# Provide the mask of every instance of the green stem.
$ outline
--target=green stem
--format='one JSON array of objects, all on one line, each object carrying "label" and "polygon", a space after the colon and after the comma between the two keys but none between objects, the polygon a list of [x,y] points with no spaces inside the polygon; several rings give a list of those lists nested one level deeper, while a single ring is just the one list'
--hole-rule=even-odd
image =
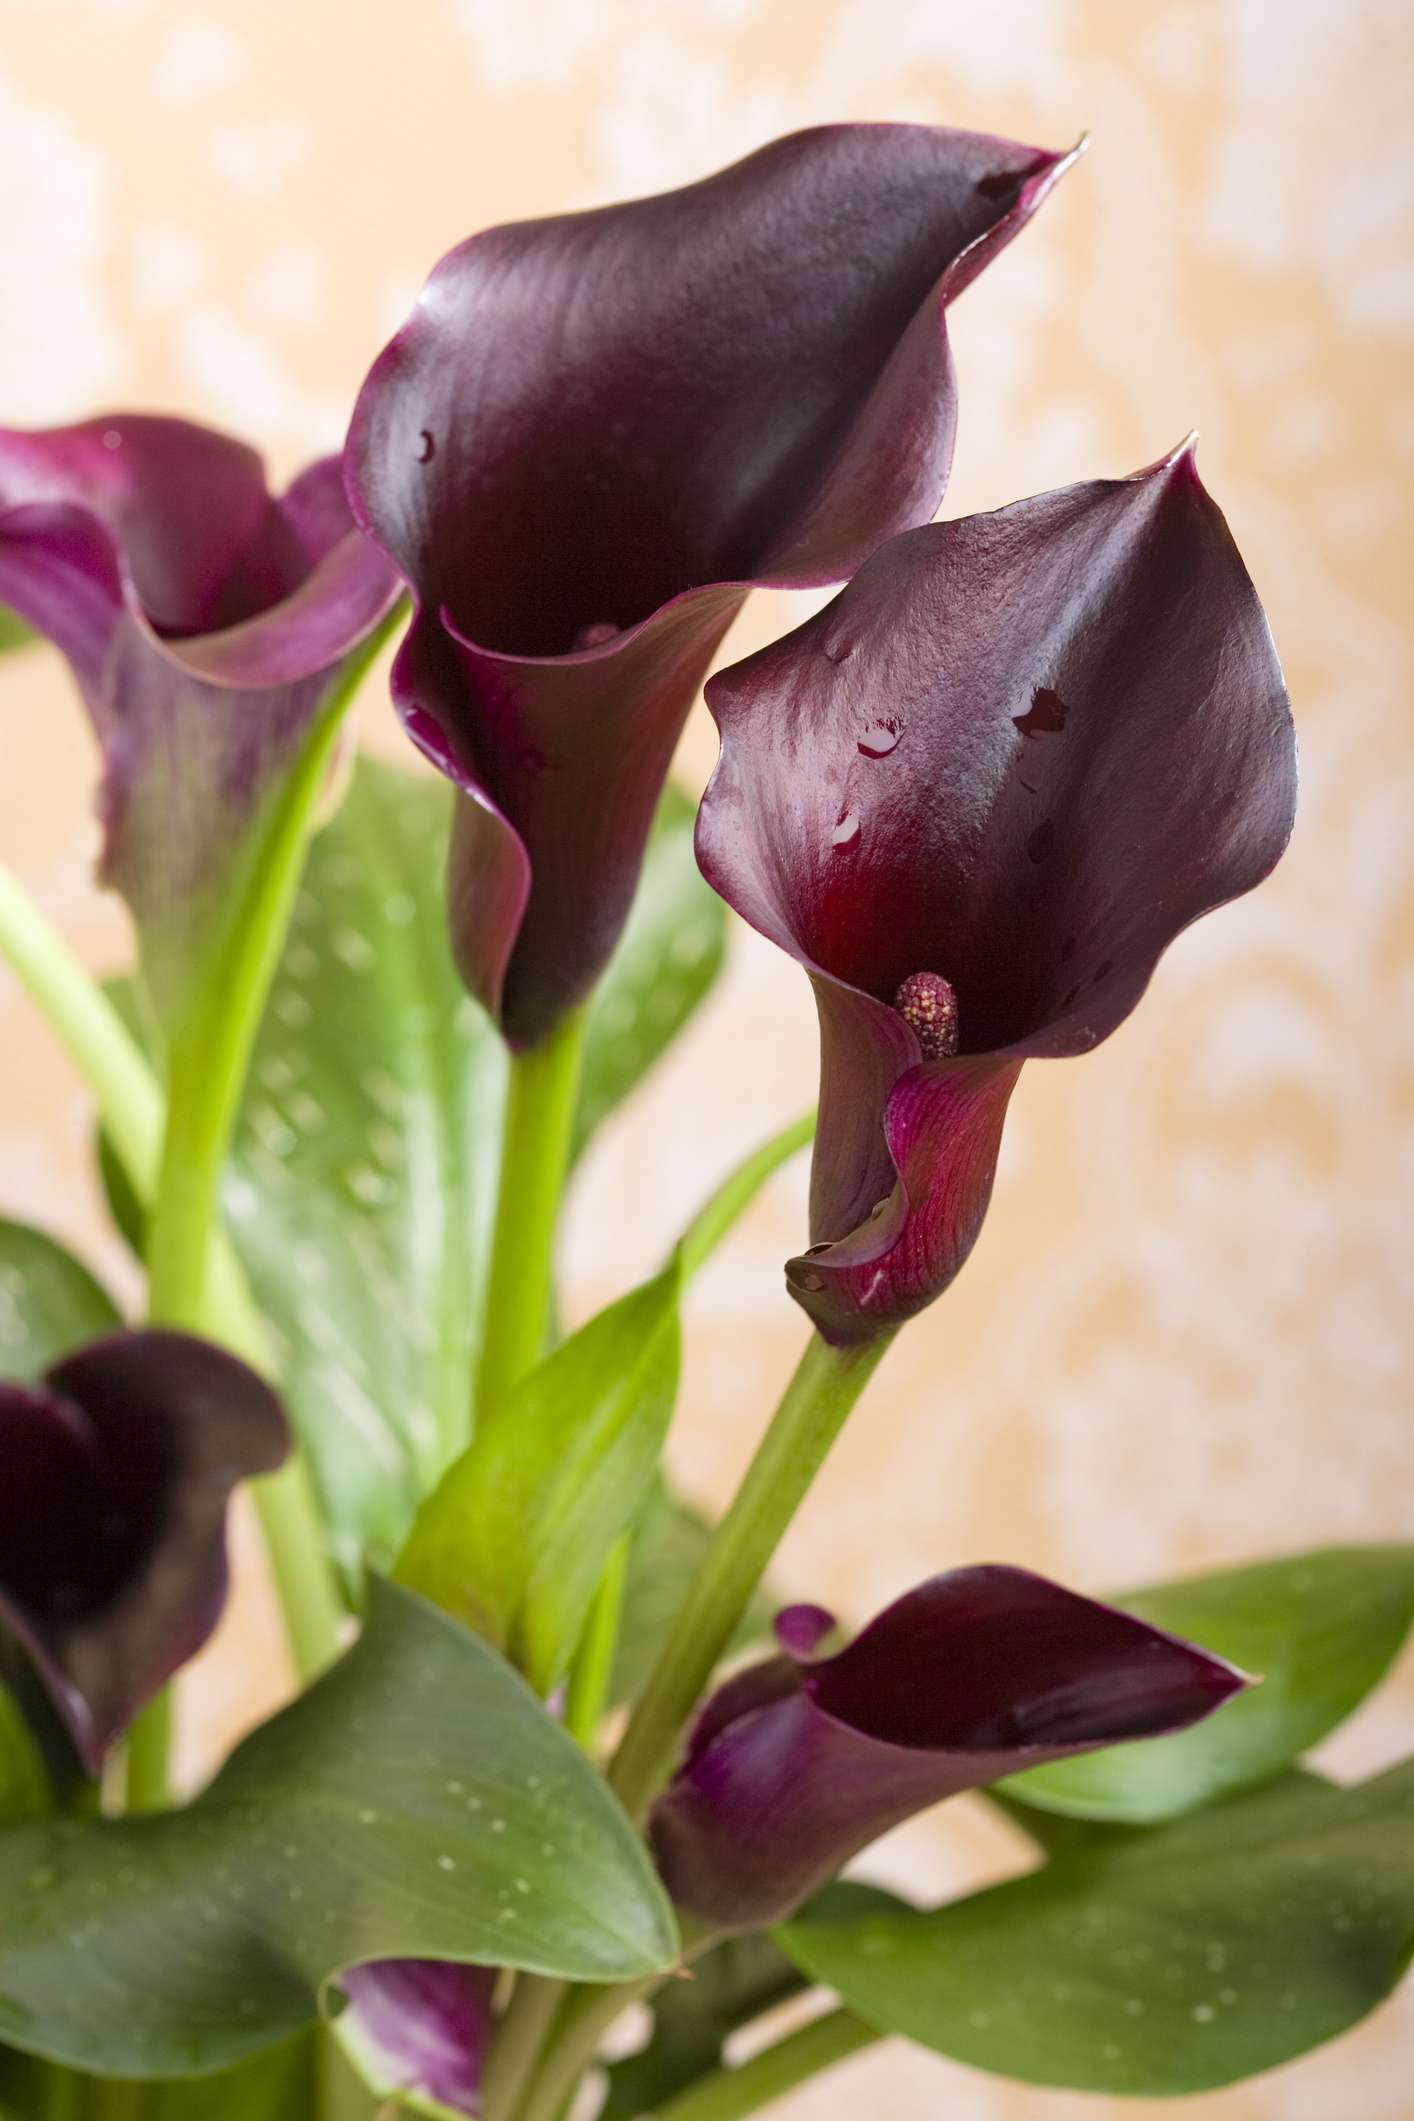
[{"label": "green stem", "polygon": [[550,1317],[556,1224],[570,1156],[588,1008],[582,1008],[567,1016],[539,1045],[511,1059],[484,1336],[476,1383],[476,1407],[494,1406],[540,1361]]},{"label": "green stem", "polygon": [[145,1059],[101,989],[67,943],[6,869],[0,867],[0,950],[95,1094],[103,1127],[140,1199],[149,1199],[155,1187],[164,1123],[162,1094]]},{"label": "green stem", "polygon": [[593,1754],[610,1687],[619,1634],[620,1617],[627,1576],[631,1542],[626,1534],[615,1546],[595,1594],[584,1633],[571,1670],[564,1717],[565,1727],[587,1753]]},{"label": "green stem", "polygon": [[128,1729],[125,1744],[126,1777],[125,1808],[130,1814],[162,1810],[170,1802],[169,1761],[173,1722],[172,1691],[166,1687],[143,1708]]},{"label": "green stem", "polygon": [[679,1732],[707,1685],[773,1555],[853,1407],[889,1344],[887,1334],[856,1347],[833,1348],[813,1335],[728,1512],[715,1531],[698,1576],[666,1640],[613,1763],[610,1781],[631,1816],[639,1816],[669,1771]]},{"label": "green stem", "polygon": [[509,2121],[517,2113],[518,2103],[533,2078],[542,2050],[569,1989],[563,1980],[522,1976],[498,2025],[483,2074],[480,2098],[483,2121]]},{"label": "green stem", "polygon": [[595,2058],[604,2035],[625,2008],[651,1994],[664,1979],[658,1976],[613,1988],[590,1988],[573,1995],[554,2022],[551,2035],[543,2065],[520,2106],[495,2111],[488,2104],[486,2121],[504,2121],[505,2114],[514,2113],[515,2121],[557,2121],[583,2074]]},{"label": "green stem", "polygon": [[326,697],[292,768],[268,806],[267,814],[243,851],[217,933],[208,940],[200,982],[169,1037],[167,1124],[147,1240],[151,1314],[156,1322],[206,1330],[212,1242],[217,1223],[219,1187],[261,1018],[285,943],[314,821],[345,714],[377,643],[377,638],[352,659]]},{"label": "green stem", "polygon": [[657,2111],[657,2121],[738,2121],[756,2113],[823,2072],[876,2043],[882,2036],[847,2010],[837,2009],[820,2017],[736,2067],[711,2073]]},{"label": "green stem", "polygon": [[[163,1097],[146,1059],[105,994],[64,939],[4,869],[0,867],[0,949],[93,1092],[101,1123],[139,1202],[147,1206],[155,1194],[165,1125]],[[323,1531],[304,1464],[296,1458],[280,1472],[253,1484],[278,1582],[301,1581],[305,1587],[298,1612],[287,1608],[285,1618],[300,1679],[311,1678],[337,1654],[342,1607],[332,1572],[324,1558]],[[264,1328],[230,1244],[219,1233],[213,1250],[208,1331],[268,1375],[274,1368]]]}]

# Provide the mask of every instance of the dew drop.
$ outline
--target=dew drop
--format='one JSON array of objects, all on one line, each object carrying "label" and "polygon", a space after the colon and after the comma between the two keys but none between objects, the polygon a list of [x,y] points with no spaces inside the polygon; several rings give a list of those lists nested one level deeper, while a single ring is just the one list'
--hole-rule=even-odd
[{"label": "dew drop", "polygon": [[853,652],[853,643],[847,640],[841,640],[837,638],[822,643],[822,651],[826,658],[837,665],[848,659]]},{"label": "dew drop", "polygon": [[109,427],[104,430],[101,438],[103,448],[110,452],[117,452],[123,445],[123,436],[117,428]]},{"label": "dew drop", "polygon": [[1024,739],[1061,733],[1065,727],[1069,709],[1053,689],[1038,686],[1033,693],[1031,707],[1024,713],[1012,717],[1015,726]]},{"label": "dew drop", "polygon": [[1047,818],[1041,822],[1029,836],[1026,842],[1026,851],[1031,863],[1038,865],[1043,863],[1052,850],[1055,837],[1055,827],[1053,819]]},{"label": "dew drop", "polygon": [[858,738],[857,747],[860,753],[869,758],[882,758],[891,753],[898,743],[901,732],[896,725],[885,721],[875,723]]},{"label": "dew drop", "polygon": [[837,850],[847,849],[858,842],[861,828],[859,816],[855,811],[846,811],[841,815],[832,831],[831,844]]},{"label": "dew drop", "polygon": [[435,453],[435,442],[432,432],[423,428],[419,432],[415,448],[416,461],[425,464],[431,461]]},{"label": "dew drop", "polygon": [[808,1292],[819,1292],[826,1286],[823,1276],[810,1272],[797,1273],[795,1278],[798,1287]]},{"label": "dew drop", "polygon": [[614,638],[621,630],[615,623],[607,621],[598,621],[582,626],[573,637],[572,647],[575,652],[580,652],[600,646]]}]

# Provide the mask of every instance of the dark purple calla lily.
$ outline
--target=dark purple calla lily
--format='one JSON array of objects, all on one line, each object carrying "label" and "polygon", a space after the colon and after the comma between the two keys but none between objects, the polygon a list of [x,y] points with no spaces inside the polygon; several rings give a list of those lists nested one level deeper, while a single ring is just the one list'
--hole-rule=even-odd
[{"label": "dark purple calla lily", "polygon": [[1190,1644],[1021,1569],[982,1565],[936,1576],[895,1602],[839,1654],[811,1662],[811,1653],[834,1623],[818,1608],[790,1609],[776,1625],[783,1653],[730,1679],[706,1704],[690,1737],[684,1762],[652,1814],[652,1841],[663,1877],[677,1903],[716,1927],[755,1928],[784,1918],[862,1848],[905,1819],[940,1800],[1057,1758],[1184,1728],[1216,1709],[1247,1683],[1231,1666]]},{"label": "dark purple calla lily", "polygon": [[985,1215],[1007,1103],[1024,1061],[1088,1052],[1134,1008],[1164,948],[1194,918],[1255,886],[1276,863],[1292,827],[1297,768],[1289,705],[1262,610],[1219,510],[1202,489],[1189,446],[1135,478],[1075,486],[986,515],[911,531],[881,550],[832,604],[789,637],[719,676],[707,688],[723,751],[699,815],[698,854],[704,873],[735,910],[803,964],[815,988],[822,1035],[821,1105],[812,1176],[811,1252],[787,1265],[789,1287],[828,1341],[849,1344],[891,1329],[941,1293],[966,1259]]},{"label": "dark purple calla lily", "polygon": [[489,2034],[496,1972],[492,1969],[441,1961],[401,1960],[365,1964],[346,1971],[340,1982],[351,2007],[340,2028],[345,2037],[366,2053],[371,2073],[380,2084],[430,2097],[453,2111],[473,2115],[478,2112],[481,2076]]},{"label": "dark purple calla lily", "polygon": [[685,717],[716,647],[750,587],[839,581],[895,530],[930,519],[946,487],[956,417],[945,308],[1033,213],[1068,159],[989,137],[914,126],[828,127],[786,138],[690,188],[608,209],[494,229],[459,246],[435,270],[411,319],[373,366],[354,416],[346,455],[354,511],[411,582],[417,614],[394,671],[394,693],[408,733],[461,790],[450,883],[451,928],[463,976],[517,1046],[536,1044],[593,985],[622,930],[657,797]]},{"label": "dark purple calla lily", "polygon": [[0,1625],[24,1650],[88,1769],[97,1773],[106,1751],[138,1711],[209,1638],[228,1589],[224,1527],[230,1495],[238,1480],[277,1469],[289,1450],[286,1423],[273,1393],[241,1362],[204,1341],[174,1331],[116,1333],[67,1357],[34,1386],[0,1385]]},{"label": "dark purple calla lily", "polygon": [[395,571],[353,526],[336,458],[314,464],[280,498],[270,496],[259,456],[223,434],[174,419],[123,414],[48,431],[0,430],[0,598],[64,652],[82,689],[103,752],[104,877],[125,896],[137,923],[145,970],[160,1008],[179,1008],[216,901],[344,664],[391,608],[399,592]]}]

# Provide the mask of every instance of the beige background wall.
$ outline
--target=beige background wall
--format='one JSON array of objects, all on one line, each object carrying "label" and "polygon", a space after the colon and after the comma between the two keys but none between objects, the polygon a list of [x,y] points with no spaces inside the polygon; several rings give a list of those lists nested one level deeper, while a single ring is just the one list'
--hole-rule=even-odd
[{"label": "beige background wall", "polygon": [[[1414,879],[1409,497],[1414,454],[1412,17],[1391,0],[401,0],[0,0],[0,420],[44,423],[117,402],[181,408],[260,437],[283,468],[338,440],[356,382],[439,252],[477,225],[685,180],[778,131],[830,116],[930,118],[1059,145],[1089,126],[1093,153],[955,316],[963,421],[950,513],[1147,462],[1198,424],[1204,465],[1266,598],[1298,707],[1307,776],[1299,835],[1276,883],[1180,943],[1136,1019],[1091,1059],[1033,1067],[1016,1100],[991,1223],[959,1287],[895,1350],[792,1543],[789,1580],[860,1613],[932,1568],[970,1557],[1021,1559],[1095,1588],[1260,1551],[1409,1532],[1414,1456],[1408,1376],[1414,1348]],[[572,1304],[588,1309],[646,1267],[722,1162],[809,1097],[815,1041],[803,980],[743,935],[730,977],[682,1054],[599,1148],[576,1208],[570,1253]],[[694,1299],[687,1397],[674,1455],[702,1496],[723,1497],[802,1338],[776,1272],[802,1230],[803,1178],[781,1183]],[[121,922],[90,888],[89,743],[59,668],[29,657],[0,674],[0,848],[95,962],[122,956]],[[0,977],[0,1208],[41,1218],[104,1257],[87,1177],[85,1101],[9,982]],[[1186,2109],[1206,2121],[1393,2121],[1410,2113],[1408,2004],[1308,2065]],[[792,2115],[1067,2121],[1097,2110],[890,2052],[798,2101]],[[278,1685],[259,1587],[247,1567],[241,1603],[188,1706],[196,1749]],[[913,1876],[961,1882],[998,1849],[961,1805],[909,1831],[888,1854]],[[1363,1768],[1414,1744],[1414,1675],[1408,1670],[1333,1755]],[[749,613],[734,651],[789,623],[781,598]],[[704,716],[687,739],[686,770],[701,778],[713,753]]]}]

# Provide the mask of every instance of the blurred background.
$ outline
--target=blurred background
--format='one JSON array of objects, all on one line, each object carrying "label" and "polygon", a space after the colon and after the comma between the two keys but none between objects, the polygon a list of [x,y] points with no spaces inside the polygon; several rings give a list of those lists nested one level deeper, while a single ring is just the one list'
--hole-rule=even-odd
[{"label": "blurred background", "polygon": [[[990,1223],[960,1284],[894,1349],[793,1537],[781,1573],[795,1590],[861,1616],[930,1570],[973,1558],[1024,1561],[1093,1591],[1300,1545],[1409,1535],[1414,1449],[1408,1379],[1414,1354],[1414,633],[1409,614],[1414,328],[1414,16],[1391,0],[1017,0],[992,9],[943,0],[428,0],[396,9],[331,0],[0,0],[0,421],[49,424],[115,404],[180,410],[260,439],[281,471],[339,442],[358,381],[440,252],[480,225],[675,185],[797,125],[846,116],[941,121],[1061,146],[1089,127],[1093,151],[953,316],[963,411],[949,514],[1150,462],[1196,424],[1204,476],[1230,515],[1285,658],[1304,748],[1304,805],[1291,853],[1272,884],[1179,942],[1135,1018],[1089,1059],[1032,1066],[1015,1100]],[[581,1316],[643,1274],[725,1164],[812,1097],[816,1036],[805,981],[740,931],[729,973],[681,1049],[598,1141],[575,1202],[567,1262],[568,1308]],[[804,1168],[785,1174],[695,1293],[675,1461],[684,1486],[707,1503],[726,1497],[803,1338],[778,1270],[804,1234]],[[122,919],[93,889],[90,739],[57,658],[36,652],[0,669],[0,850],[95,965],[125,961]],[[0,1211],[44,1222],[120,1279],[90,1182],[87,1100],[7,976],[0,973]],[[791,2120],[1055,2121],[1139,2109],[1017,2089],[891,2047],[792,2103]],[[1239,2092],[1187,2102],[1195,2121],[1398,2121],[1409,2114],[1409,2002],[1317,2057]],[[185,1700],[188,1753],[198,1760],[263,1709],[284,1683],[250,1540],[243,1538],[239,1599]],[[1005,1859],[994,1830],[961,1804],[894,1837],[878,1868],[956,1888]],[[1363,1771],[1414,1747],[1414,1671],[1407,1667],[1331,1750],[1336,1767]],[[727,647],[730,658],[797,621],[804,600],[758,597]],[[683,776],[700,786],[715,748],[702,711],[684,741]],[[376,687],[365,709],[366,741],[403,755]]]}]

